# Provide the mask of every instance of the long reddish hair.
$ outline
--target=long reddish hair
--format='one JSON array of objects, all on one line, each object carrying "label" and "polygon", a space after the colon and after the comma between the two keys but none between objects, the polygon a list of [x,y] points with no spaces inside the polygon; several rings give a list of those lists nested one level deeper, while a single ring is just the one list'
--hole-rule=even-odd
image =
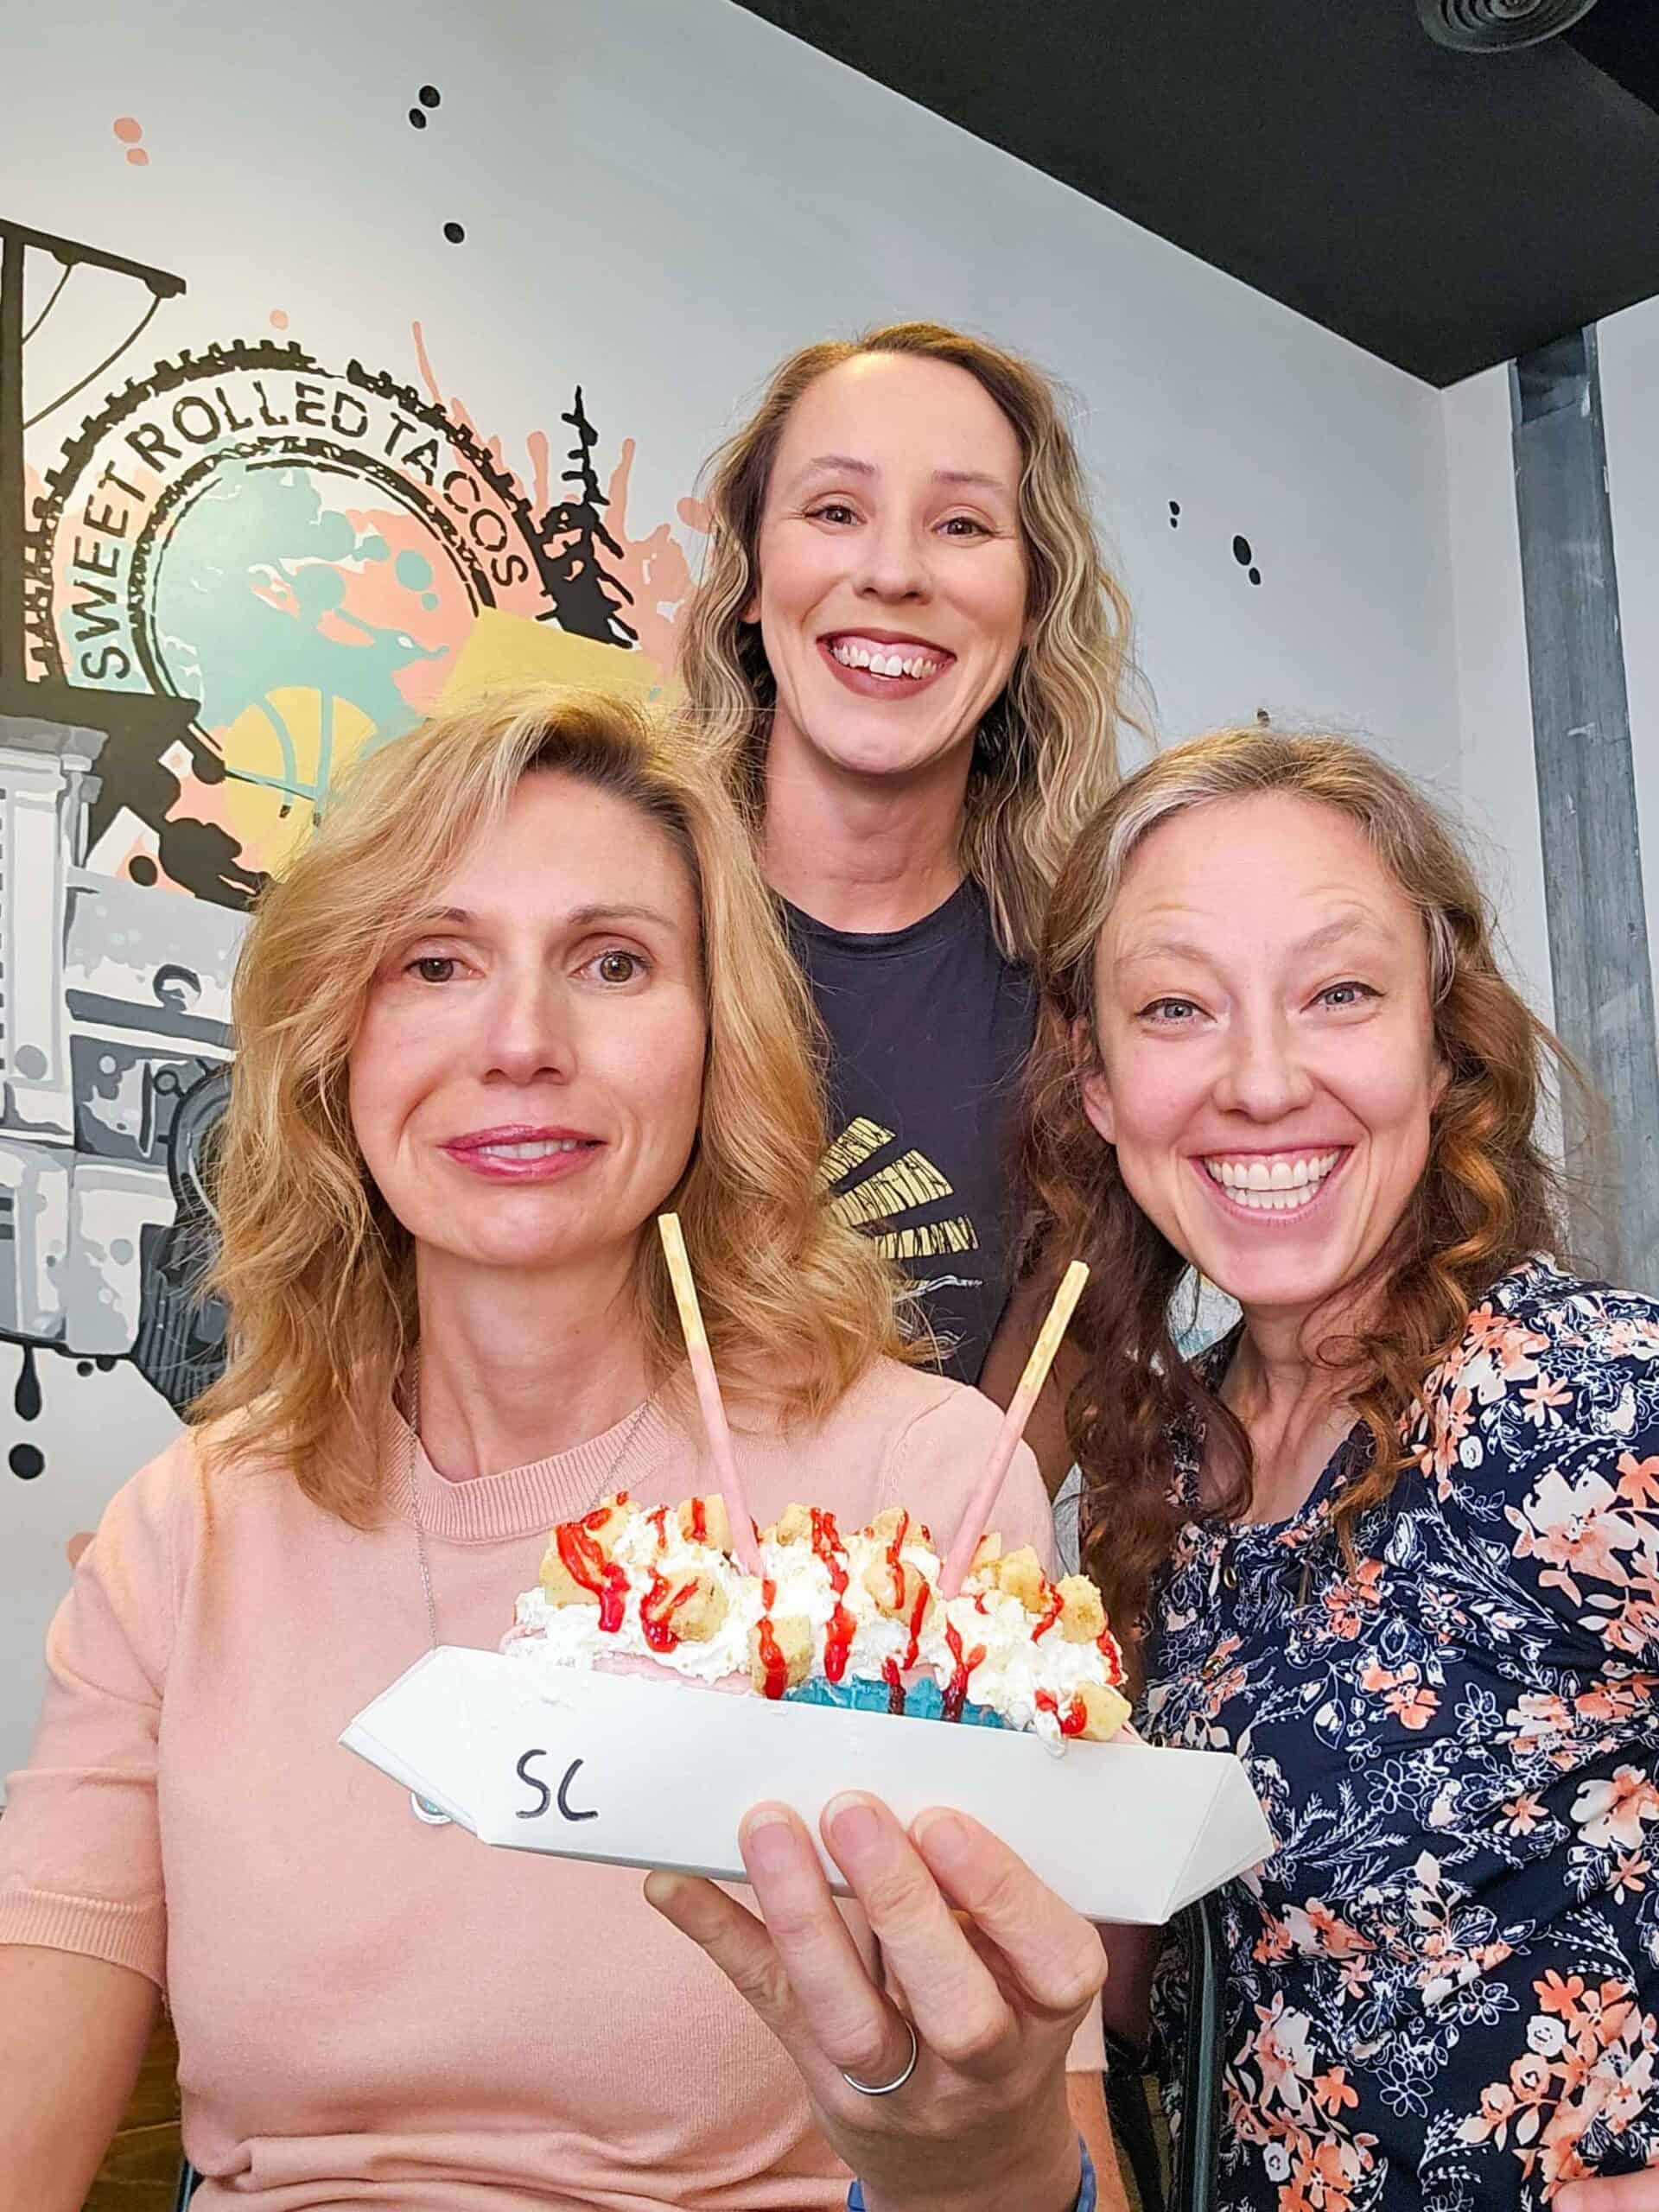
[{"label": "long reddish hair", "polygon": [[1025,1164],[1039,1200],[1038,1249],[1090,1262],[1092,1275],[1071,1330],[1089,1363],[1067,1408],[1071,1442],[1085,1478],[1084,1547],[1115,1618],[1128,1628],[1139,1620],[1176,1531],[1172,1440],[1180,1433],[1209,1439],[1206,1474],[1215,1511],[1236,1519],[1249,1508],[1254,1473],[1246,1435],[1175,1344],[1171,1312],[1189,1262],[1141,1211],[1084,1110],[1077,1038],[1093,1039],[1095,950],[1135,850],[1156,824],[1197,805],[1281,791],[1332,807],[1355,823],[1424,921],[1437,1049],[1451,1078],[1432,1115],[1428,1160],[1403,1217],[1379,1258],[1363,1338],[1335,1326],[1311,1350],[1334,1373],[1372,1440],[1370,1465],[1339,1503],[1338,1529],[1347,1540],[1358,1515],[1389,1494],[1404,1462],[1401,1434],[1434,1366],[1455,1348],[1478,1294],[1529,1254],[1560,1248],[1560,1181],[1536,1133],[1549,1071],[1587,1097],[1567,1053],[1499,969],[1491,912],[1462,843],[1431,801],[1406,778],[1363,747],[1334,735],[1285,734],[1253,727],[1221,731],[1163,753],[1124,783],[1088,823],[1058,880],[1038,957],[1044,1010],[1028,1082]]}]

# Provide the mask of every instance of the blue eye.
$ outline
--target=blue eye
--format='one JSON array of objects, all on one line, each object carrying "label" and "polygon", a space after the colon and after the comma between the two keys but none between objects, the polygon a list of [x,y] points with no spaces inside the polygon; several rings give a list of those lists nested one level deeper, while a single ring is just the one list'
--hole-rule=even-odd
[{"label": "blue eye", "polygon": [[1358,1005],[1379,995],[1371,987],[1356,981],[1345,981],[1325,989],[1319,994],[1320,1001],[1339,1010]]},{"label": "blue eye", "polygon": [[1159,1021],[1164,1026],[1184,1026],[1186,1018],[1196,1014],[1198,1010],[1194,1002],[1179,998],[1166,997],[1153,1001],[1141,1010],[1141,1018]]}]

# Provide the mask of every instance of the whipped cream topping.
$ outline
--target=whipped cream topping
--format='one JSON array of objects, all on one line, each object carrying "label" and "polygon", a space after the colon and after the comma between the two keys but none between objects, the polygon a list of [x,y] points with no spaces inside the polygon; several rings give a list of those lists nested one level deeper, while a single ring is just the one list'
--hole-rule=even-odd
[{"label": "whipped cream topping", "polygon": [[[830,1515],[817,1514],[818,1544],[761,1536],[761,1575],[749,1576],[718,1546],[688,1536],[674,1508],[644,1511],[620,1500],[625,1518],[606,1533],[607,1566],[620,1571],[613,1586],[621,1603],[554,1602],[542,1586],[521,1594],[503,1649],[538,1671],[582,1669],[619,1662],[650,1662],[700,1684],[749,1688],[752,1634],[764,1618],[810,1624],[812,1675],[903,1687],[931,1672],[949,1705],[950,1693],[995,1711],[1009,1726],[1035,1732],[1054,1743],[1080,1730],[1072,1703],[1085,1688],[1111,1693],[1122,1678],[1122,1656],[1109,1630],[1094,1641],[1066,1641],[1058,1624],[1059,1593],[1042,1584],[1046,1624],[1020,1597],[996,1586],[995,1568],[969,1574],[960,1594],[945,1603],[937,1597],[942,1560],[918,1523],[910,1520],[894,1533],[864,1529],[842,1536]],[[711,1633],[696,1640],[662,1633],[673,1596],[701,1575],[724,1597],[724,1616]],[[892,1590],[897,1570],[914,1570],[930,1600],[900,1618],[883,1611],[868,1584]]]}]

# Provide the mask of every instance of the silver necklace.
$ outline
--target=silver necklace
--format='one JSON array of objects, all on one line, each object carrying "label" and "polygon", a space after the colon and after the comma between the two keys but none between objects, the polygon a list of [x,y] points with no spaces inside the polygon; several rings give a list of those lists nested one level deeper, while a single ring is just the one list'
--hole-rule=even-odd
[{"label": "silver necklace", "polygon": [[[429,1649],[435,1653],[440,1644],[436,1605],[416,1472],[416,1456],[418,1446],[420,1351],[417,1346],[410,1359],[407,1392],[407,1438],[404,1471],[407,1482],[429,1630]],[[609,1493],[654,1401],[654,1391],[639,1407],[601,1482],[595,1501]],[[414,1816],[429,1826],[449,1825],[451,1817],[413,1790],[409,1793]]]}]

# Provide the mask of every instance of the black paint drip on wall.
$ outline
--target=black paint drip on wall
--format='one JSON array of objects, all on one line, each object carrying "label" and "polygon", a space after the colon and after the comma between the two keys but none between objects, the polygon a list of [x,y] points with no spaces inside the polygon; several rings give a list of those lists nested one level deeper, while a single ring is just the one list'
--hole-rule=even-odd
[{"label": "black paint drip on wall", "polygon": [[1235,535],[1232,543],[1233,556],[1237,563],[1247,569],[1250,583],[1257,587],[1262,583],[1262,576],[1259,569],[1254,565],[1254,556],[1249,540],[1241,535]]},{"label": "black paint drip on wall", "polygon": [[22,1361],[14,1393],[14,1409],[18,1418],[27,1422],[39,1419],[42,1401],[35,1345],[25,1344],[22,1348]]},{"label": "black paint drip on wall", "polygon": [[[39,1418],[42,1403],[35,1349],[31,1344],[21,1346],[22,1360],[14,1392],[14,1408],[19,1419],[32,1422]],[[20,1443],[13,1446],[9,1454],[10,1471],[21,1480],[35,1480],[44,1471],[44,1453],[34,1444]]]}]

